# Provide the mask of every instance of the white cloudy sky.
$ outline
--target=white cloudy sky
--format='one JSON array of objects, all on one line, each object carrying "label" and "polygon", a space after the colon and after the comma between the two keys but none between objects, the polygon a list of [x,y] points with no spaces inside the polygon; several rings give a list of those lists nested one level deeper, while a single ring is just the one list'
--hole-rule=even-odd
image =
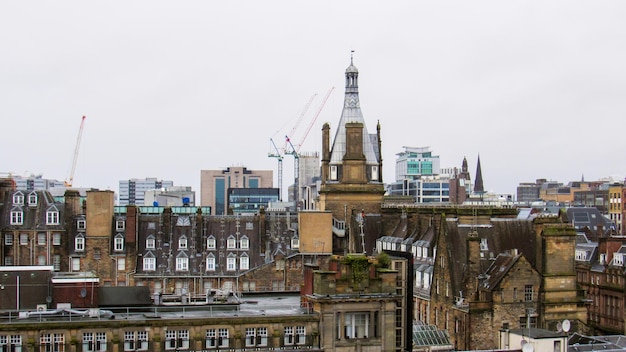
[{"label": "white cloudy sky", "polygon": [[[626,176],[626,138],[622,137],[626,107],[626,1],[348,1],[328,0],[306,1],[4,1],[0,3],[0,130],[0,171],[18,174],[42,174],[47,178],[65,179],[69,176],[81,116],[87,116],[73,185],[117,190],[119,179],[157,177],[199,189],[200,170],[242,165],[252,169],[276,169],[276,159],[268,158],[271,137],[282,143],[313,94],[318,94],[292,138],[298,144],[328,89],[335,88],[301,147],[301,151],[320,150],[321,124],[329,122],[333,131],[340,117],[344,88],[344,72],[353,49],[360,76],[361,105],[370,133],[379,119],[382,127],[385,181],[393,181],[395,156],[405,146],[429,146],[441,159],[441,166],[459,166],[466,155],[473,173],[480,153],[486,189],[500,193],[514,193],[517,183],[543,178],[564,182]],[[285,185],[294,179],[289,157],[285,161]]]}]

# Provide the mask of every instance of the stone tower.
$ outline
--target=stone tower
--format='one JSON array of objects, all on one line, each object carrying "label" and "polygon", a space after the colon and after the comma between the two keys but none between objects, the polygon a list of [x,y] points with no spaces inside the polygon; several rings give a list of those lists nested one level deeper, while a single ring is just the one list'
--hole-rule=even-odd
[{"label": "stone tower", "polygon": [[335,252],[348,251],[366,252],[364,248],[359,248],[359,240],[349,236],[349,229],[362,226],[365,218],[370,214],[379,214],[385,191],[382,178],[382,168],[380,124],[377,124],[377,134],[368,134],[364,119],[361,111],[358,92],[358,72],[351,57],[351,62],[345,73],[346,85],[343,110],[332,145],[330,143],[330,124],[325,124],[322,129],[322,178],[319,193],[319,210],[332,212],[335,224],[345,224],[345,229],[340,225],[333,228],[335,236],[333,247]]}]

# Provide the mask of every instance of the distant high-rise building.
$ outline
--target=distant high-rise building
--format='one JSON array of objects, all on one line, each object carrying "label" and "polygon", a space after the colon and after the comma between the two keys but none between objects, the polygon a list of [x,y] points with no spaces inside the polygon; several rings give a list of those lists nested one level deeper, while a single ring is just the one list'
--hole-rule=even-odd
[{"label": "distant high-rise building", "polygon": [[433,156],[429,147],[410,147],[404,146],[405,151],[395,154],[398,156],[396,160],[396,181],[400,181],[410,179],[415,179],[421,176],[429,176],[441,174],[440,161],[439,156]]},{"label": "distant high-rise building", "polygon": [[15,183],[16,189],[19,190],[49,190],[56,187],[65,187],[65,182],[52,179],[46,179],[41,175],[19,176],[13,175],[11,177]]},{"label": "distant high-rise building", "polygon": [[138,179],[134,178],[132,179],[119,181],[119,197],[118,204],[122,206],[131,204],[136,205],[153,205],[151,204],[145,204],[144,200],[145,198],[145,192],[149,190],[168,188],[173,187],[173,181],[156,180],[158,178],[152,178]]},{"label": "distant high-rise building", "polygon": [[200,180],[201,184],[201,206],[210,206],[214,215],[223,215],[228,213],[227,209],[228,197],[228,189],[237,188],[273,188],[273,170],[249,170],[245,167],[239,166],[232,166],[222,170],[201,170]]},{"label": "distant high-rise building", "polygon": [[144,197],[144,201],[145,205],[166,206],[195,206],[195,192],[188,186],[184,187],[175,187],[146,190]]}]

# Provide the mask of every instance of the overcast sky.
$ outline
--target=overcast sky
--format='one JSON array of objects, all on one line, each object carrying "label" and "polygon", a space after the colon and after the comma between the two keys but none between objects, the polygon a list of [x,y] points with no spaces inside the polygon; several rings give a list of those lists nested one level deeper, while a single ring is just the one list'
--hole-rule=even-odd
[{"label": "overcast sky", "polygon": [[[477,158],[480,154],[485,189],[498,193],[514,193],[518,183],[543,178],[564,182],[612,177],[622,181],[626,175],[626,1],[614,1],[293,1],[79,1],[0,1],[0,171],[21,175],[42,174],[46,178],[63,180],[69,177],[81,116],[87,115],[73,185],[116,190],[120,179],[155,177],[199,190],[200,170],[242,165],[252,169],[277,170],[277,160],[269,157],[272,137],[280,147],[300,118],[311,96],[317,95],[291,138],[304,151],[321,151],[321,124],[329,122],[333,136],[341,113],[344,90],[344,73],[354,49],[354,64],[359,70],[361,108],[370,133],[374,133],[377,120],[381,123],[385,182],[395,180],[395,156],[405,146],[428,147],[441,158],[441,167],[459,166],[466,156],[474,178]],[[284,161],[284,185],[293,182],[292,157]],[[314,115],[330,88],[335,88],[315,121]],[[309,125],[313,126],[305,140],[301,141]]]}]

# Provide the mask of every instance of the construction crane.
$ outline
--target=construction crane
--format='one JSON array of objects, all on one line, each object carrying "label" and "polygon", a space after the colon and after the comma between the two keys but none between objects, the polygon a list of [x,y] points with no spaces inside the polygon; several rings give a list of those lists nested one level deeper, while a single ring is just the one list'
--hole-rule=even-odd
[{"label": "construction crane", "polygon": [[268,153],[268,157],[270,157],[277,158],[278,162],[278,181],[279,197],[279,201],[282,202],[282,191],[283,179],[282,181],[283,173],[283,166],[282,164],[283,160],[283,156],[280,152],[273,140],[271,137],[270,140],[275,152],[270,152]]},{"label": "construction crane", "polygon": [[299,150],[306,139],[312,127],[320,114],[328,99],[335,87],[331,87],[320,104],[316,112],[308,126],[303,136],[300,144],[298,144],[296,151],[299,152]]},{"label": "construction crane", "polygon": [[66,187],[72,187],[74,175],[76,167],[79,151],[79,149],[81,141],[83,129],[86,116],[82,116],[78,135],[76,143],[75,148],[71,169],[69,177],[64,183]]},{"label": "construction crane", "polygon": [[290,148],[290,149],[285,150],[285,154],[291,154],[294,158],[294,188],[293,193],[296,210],[298,210],[299,182],[299,156],[298,152],[292,143],[289,137],[286,134],[285,138]]},{"label": "construction crane", "polygon": [[[303,109],[298,119],[292,128],[288,135],[292,136],[293,137],[295,132],[304,118],[311,104],[317,95],[317,93],[316,93],[312,95]],[[288,145],[287,141],[285,143],[282,150],[287,150],[288,146]]]}]

